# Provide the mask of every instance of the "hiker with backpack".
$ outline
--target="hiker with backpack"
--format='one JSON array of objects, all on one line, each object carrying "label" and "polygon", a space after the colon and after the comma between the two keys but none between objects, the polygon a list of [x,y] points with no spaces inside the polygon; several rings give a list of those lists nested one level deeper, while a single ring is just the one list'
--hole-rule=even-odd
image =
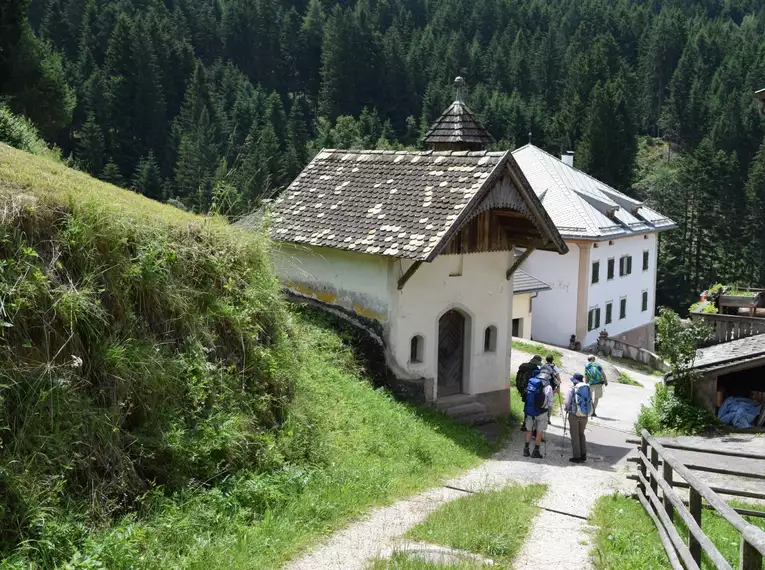
[{"label": "hiker with backpack", "polygon": [[554,363],[554,358],[552,354],[548,354],[546,357],[546,363],[540,369],[549,373],[551,377],[550,383],[554,392],[558,391],[560,387],[561,383],[560,374],[560,370]]},{"label": "hiker with backpack", "polygon": [[[536,375],[529,379],[526,388],[526,394],[524,410],[525,418],[526,436],[523,454],[525,457],[542,458],[540,450],[543,434],[547,428],[549,416],[549,411],[553,403],[553,391],[548,373],[540,371]],[[535,439],[535,445],[533,453],[529,449],[533,435]]]},{"label": "hiker with backpack", "polygon": [[585,366],[585,374],[592,396],[593,401],[592,418],[597,417],[596,412],[599,399],[603,397],[603,387],[608,385],[607,379],[602,367],[596,360],[595,356],[592,355],[588,357],[588,362]]},{"label": "hiker with backpack", "polygon": [[589,386],[581,373],[575,373],[571,380],[573,384],[567,393],[565,398],[564,407],[567,413],[570,429],[570,434],[572,445],[572,457],[568,460],[577,464],[586,461],[587,453],[585,431],[589,416],[594,411],[592,394]]},{"label": "hiker with backpack", "polygon": [[[536,375],[542,364],[542,358],[538,355],[534,355],[531,360],[520,365],[516,374],[515,384],[522,401],[525,403],[528,382],[530,378]],[[526,431],[526,422],[524,417],[524,421],[521,426],[521,431]]]}]

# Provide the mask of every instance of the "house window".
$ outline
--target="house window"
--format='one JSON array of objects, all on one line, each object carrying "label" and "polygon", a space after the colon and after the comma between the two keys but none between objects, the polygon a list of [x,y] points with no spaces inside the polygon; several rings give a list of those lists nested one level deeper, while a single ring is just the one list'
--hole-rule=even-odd
[{"label": "house window", "polygon": [[588,331],[591,331],[600,327],[600,307],[590,309],[588,316]]},{"label": "house window", "polygon": [[643,271],[647,271],[649,267],[649,252],[650,251],[647,250],[643,251],[643,268],[642,266]]},{"label": "house window", "polygon": [[612,280],[614,278],[615,262],[614,258],[610,258],[607,262],[607,278],[608,280]]},{"label": "house window", "polygon": [[415,335],[410,342],[410,363],[417,364],[424,362],[424,338],[419,335]]},{"label": "house window", "polygon": [[592,283],[594,284],[599,282],[599,261],[596,261],[592,263]]},{"label": "house window", "polygon": [[606,303],[605,318],[605,324],[607,325],[611,323],[612,321],[612,302],[610,301]]},{"label": "house window", "polygon": [[626,317],[627,301],[626,297],[620,299],[620,313],[619,318],[621,319],[625,319]]},{"label": "house window", "polygon": [[632,256],[625,255],[620,258],[620,276],[630,275],[632,271]]},{"label": "house window", "polygon": [[648,294],[647,290],[642,292],[642,296],[641,311],[643,311],[644,312],[648,310]]},{"label": "house window", "polygon": [[485,329],[484,342],[484,352],[496,352],[497,330],[495,326],[490,326]]}]

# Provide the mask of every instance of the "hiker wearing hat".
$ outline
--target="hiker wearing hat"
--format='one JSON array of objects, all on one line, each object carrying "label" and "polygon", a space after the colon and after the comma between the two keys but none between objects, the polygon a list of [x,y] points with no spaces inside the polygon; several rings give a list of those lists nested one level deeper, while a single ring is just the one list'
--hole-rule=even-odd
[{"label": "hiker wearing hat", "polygon": [[[525,402],[528,383],[529,379],[535,376],[542,364],[542,358],[538,355],[534,355],[531,360],[520,365],[516,374],[515,384],[522,401]],[[526,424],[525,419],[521,426],[521,431],[526,431]]]},{"label": "hiker wearing hat", "polygon": [[590,388],[581,373],[576,373],[571,377],[572,385],[565,397],[564,407],[568,417],[572,446],[572,456],[569,460],[573,463],[581,463],[585,461],[587,455],[585,431],[589,416],[593,411],[593,402]]},{"label": "hiker wearing hat", "polygon": [[595,355],[588,356],[588,362],[585,366],[585,374],[586,380],[590,387],[593,402],[592,417],[596,417],[596,410],[599,399],[603,397],[603,387],[607,385],[607,379],[602,367],[596,360]]}]

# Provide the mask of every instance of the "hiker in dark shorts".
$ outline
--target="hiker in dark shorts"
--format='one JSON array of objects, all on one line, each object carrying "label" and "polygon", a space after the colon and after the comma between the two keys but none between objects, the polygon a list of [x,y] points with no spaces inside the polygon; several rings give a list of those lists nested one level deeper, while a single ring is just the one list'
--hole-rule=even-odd
[{"label": "hiker in dark shorts", "polygon": [[[542,358],[538,355],[534,355],[531,360],[520,365],[516,374],[516,387],[521,397],[521,401],[525,403],[528,380],[533,377],[542,365]],[[521,431],[527,431],[525,419],[521,426]]]}]

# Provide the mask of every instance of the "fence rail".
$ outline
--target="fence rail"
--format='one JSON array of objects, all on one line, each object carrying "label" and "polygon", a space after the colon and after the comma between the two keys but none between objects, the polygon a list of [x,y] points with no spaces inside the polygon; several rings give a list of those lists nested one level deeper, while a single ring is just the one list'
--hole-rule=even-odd
[{"label": "fence rail", "polygon": [[[765,532],[747,521],[712,489],[691,472],[691,467],[699,471],[699,466],[690,466],[682,463],[663,445],[644,429],[641,434],[637,463],[638,498],[655,523],[672,567],[676,570],[700,570],[702,550],[717,570],[733,570],[732,566],[722,555],[702,529],[702,517],[703,507],[713,509],[740,533],[741,546],[738,570],[762,570],[765,553]],[[683,539],[675,525],[675,517],[679,517],[688,529],[687,544]],[[689,501],[684,501],[676,492],[675,488],[689,488]],[[673,446],[699,452],[716,453],[716,451],[685,446]],[[749,493],[757,498],[765,498],[763,494]],[[675,473],[685,481],[674,481]],[[730,470],[721,470],[731,474],[741,475]],[[736,490],[717,489],[723,493]]]}]

